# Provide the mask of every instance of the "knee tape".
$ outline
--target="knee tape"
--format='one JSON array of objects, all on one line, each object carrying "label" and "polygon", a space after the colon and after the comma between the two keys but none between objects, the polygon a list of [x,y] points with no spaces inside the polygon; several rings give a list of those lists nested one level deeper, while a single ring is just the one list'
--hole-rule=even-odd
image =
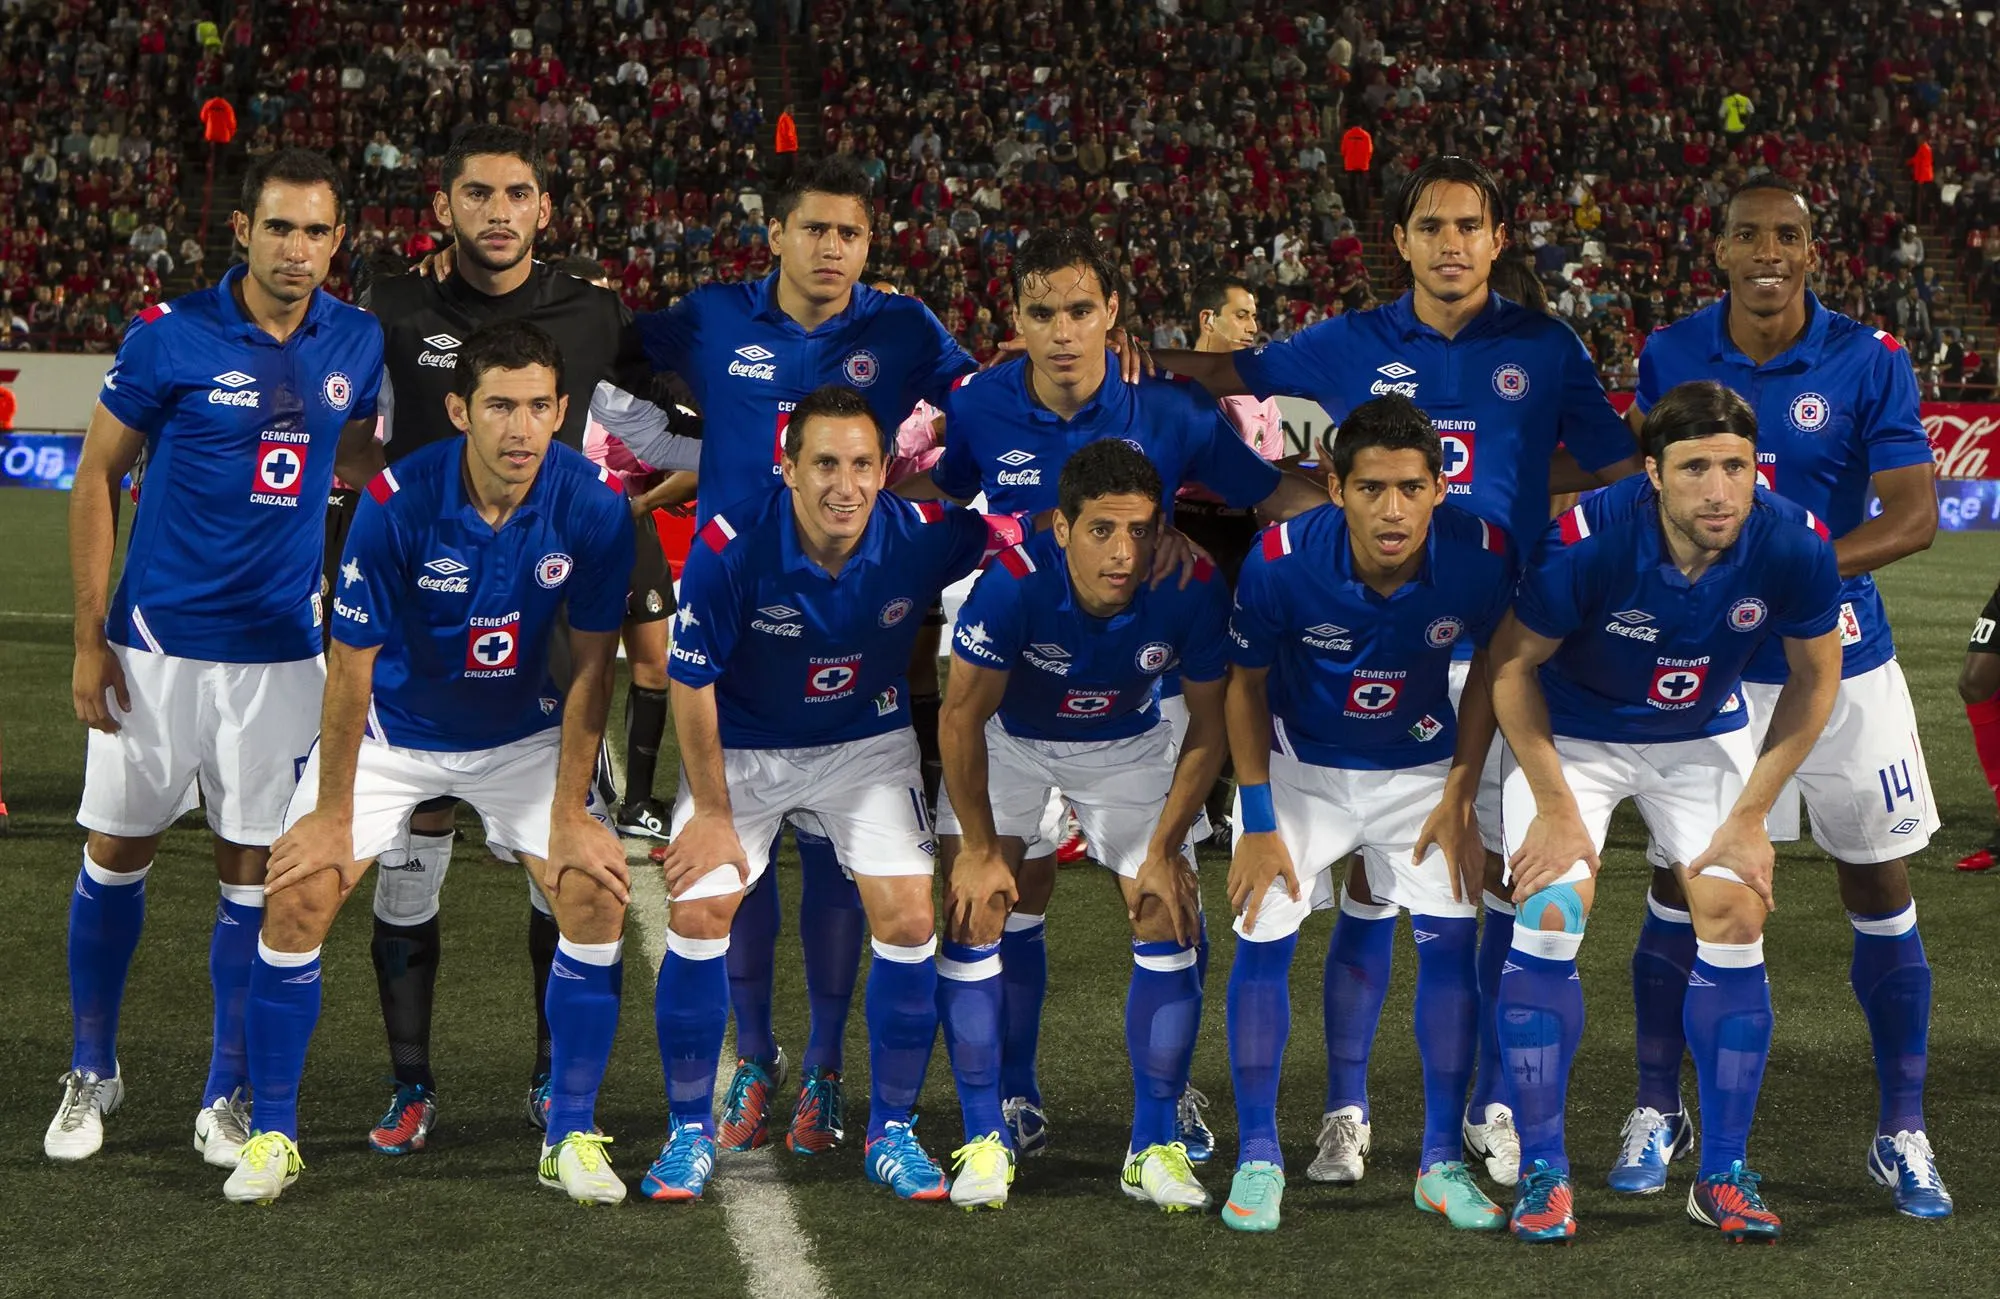
[{"label": "knee tape", "polygon": [[1543,930],[1551,928],[1545,922],[1552,909],[1561,920],[1560,932],[1583,934],[1587,916],[1582,900],[1573,884],[1559,883],[1537,891],[1518,906],[1517,925],[1533,930]]},{"label": "knee tape", "polygon": [[404,853],[391,850],[377,860],[373,911],[375,916],[386,923],[401,926],[421,925],[437,914],[446,872],[446,862],[427,863],[421,853]]}]

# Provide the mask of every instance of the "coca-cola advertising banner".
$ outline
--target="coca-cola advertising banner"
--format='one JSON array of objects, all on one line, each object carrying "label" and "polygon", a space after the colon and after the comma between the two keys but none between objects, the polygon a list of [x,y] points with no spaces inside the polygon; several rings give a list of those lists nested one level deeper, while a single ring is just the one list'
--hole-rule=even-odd
[{"label": "coca-cola advertising banner", "polygon": [[1921,408],[1921,418],[1937,461],[1939,477],[1945,479],[2000,479],[2000,404],[1976,403],[1925,403]]}]

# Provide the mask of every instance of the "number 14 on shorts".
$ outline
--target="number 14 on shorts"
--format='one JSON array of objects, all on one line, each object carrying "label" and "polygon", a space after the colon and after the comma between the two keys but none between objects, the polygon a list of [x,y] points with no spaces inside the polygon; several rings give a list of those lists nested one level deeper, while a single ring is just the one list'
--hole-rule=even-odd
[{"label": "number 14 on shorts", "polygon": [[1915,789],[1910,775],[1908,759],[1904,759],[1878,770],[1878,779],[1887,812],[1894,812],[1897,800],[1915,802]]}]

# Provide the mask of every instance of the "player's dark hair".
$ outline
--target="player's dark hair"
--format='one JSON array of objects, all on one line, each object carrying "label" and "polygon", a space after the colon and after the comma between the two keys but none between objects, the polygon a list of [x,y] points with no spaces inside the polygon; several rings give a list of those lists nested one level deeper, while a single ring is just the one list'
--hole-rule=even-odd
[{"label": "player's dark hair", "polygon": [[1470,186],[1480,194],[1484,211],[1490,226],[1499,227],[1506,224],[1504,197],[1498,181],[1491,171],[1478,161],[1459,155],[1439,154],[1427,158],[1414,169],[1401,185],[1393,209],[1393,226],[1407,228],[1424,194],[1434,185],[1455,183]]},{"label": "player's dark hair", "polygon": [[824,156],[799,167],[790,183],[778,195],[767,211],[769,220],[785,224],[807,192],[854,199],[869,210],[873,186],[869,177],[851,157],[835,154]]},{"label": "player's dark hair", "polygon": [[1075,524],[1087,502],[1111,495],[1139,495],[1159,505],[1164,495],[1163,482],[1157,469],[1146,455],[1123,439],[1106,438],[1088,443],[1069,458],[1058,480],[1059,509],[1068,523]]},{"label": "player's dark hair", "polygon": [[1427,467],[1434,477],[1442,474],[1443,458],[1441,441],[1428,416],[1409,398],[1395,392],[1368,400],[1353,409],[1334,434],[1324,440],[1333,478],[1344,481],[1350,474],[1359,451],[1378,447],[1389,451],[1416,450],[1423,453]]},{"label": "player's dark hair", "polygon": [[1548,306],[1547,291],[1527,257],[1509,253],[1496,258],[1492,266],[1488,287],[1490,291],[1529,309],[1546,314]]},{"label": "player's dark hair", "polygon": [[1023,286],[1032,279],[1046,279],[1056,271],[1079,265],[1093,274],[1105,299],[1121,291],[1122,281],[1114,251],[1086,226],[1062,225],[1038,229],[1021,247],[1012,263],[1012,291],[1017,304],[1023,299]]},{"label": "player's dark hair", "polygon": [[346,182],[342,170],[325,154],[303,148],[287,147],[253,161],[245,174],[237,210],[254,219],[259,200],[266,186],[274,182],[308,186],[324,183],[333,193],[336,223],[341,219],[346,199]]},{"label": "player's dark hair", "polygon": [[1227,303],[1230,291],[1238,289],[1251,294],[1254,304],[1255,294],[1241,277],[1217,275],[1203,279],[1195,288],[1191,296],[1191,305],[1197,332],[1203,313],[1220,312]]},{"label": "player's dark hair", "polygon": [[1712,379],[1684,382],[1666,392],[1647,412],[1639,438],[1646,455],[1663,463],[1665,449],[1673,443],[1726,433],[1735,434],[1756,444],[1757,424],[1754,409],[1735,391]]},{"label": "player's dark hair", "polygon": [[538,191],[547,189],[546,165],[542,154],[537,148],[533,137],[523,130],[499,124],[475,124],[462,131],[452,142],[443,159],[440,174],[440,186],[448,195],[471,158],[481,156],[505,156],[519,159],[530,167]]},{"label": "player's dark hair", "polygon": [[560,393],[564,377],[564,362],[560,347],[547,332],[525,319],[515,318],[484,325],[470,335],[459,354],[454,376],[454,391],[468,403],[485,372],[492,369],[519,370],[538,365],[549,368],[554,374],[556,388]]},{"label": "player's dark hair", "polygon": [[[1723,205],[1724,226],[1727,226],[1727,215],[1738,199],[1746,195],[1762,192],[1774,192],[1794,199],[1805,214],[1807,235],[1812,234],[1813,214],[1811,203],[1804,191],[1792,181],[1773,172],[1765,172],[1745,180],[1730,191]],[[1718,238],[1723,230],[1717,229]]]},{"label": "player's dark hair", "polygon": [[880,422],[864,396],[857,390],[846,385],[828,384],[814,390],[795,405],[786,424],[784,443],[784,453],[787,459],[796,461],[802,452],[806,424],[816,418],[864,419],[876,429],[885,456],[887,452],[887,436]]},{"label": "player's dark hair", "polygon": [[592,258],[581,254],[574,254],[560,259],[555,265],[555,269],[570,276],[593,283],[601,283],[610,281],[610,274],[603,264]]}]

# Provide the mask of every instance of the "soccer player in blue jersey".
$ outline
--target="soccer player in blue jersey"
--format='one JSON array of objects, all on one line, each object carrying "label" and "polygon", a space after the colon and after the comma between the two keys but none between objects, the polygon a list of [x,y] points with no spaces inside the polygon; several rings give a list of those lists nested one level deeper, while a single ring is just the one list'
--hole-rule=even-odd
[{"label": "soccer player in blue jersey", "polygon": [[917,1140],[912,1119],[937,1027],[932,841],[910,719],[906,670],[924,612],[948,584],[973,572],[988,550],[988,525],[971,512],[881,494],[889,440],[865,395],[850,387],[830,386],[801,398],[785,431],[784,495],[761,492],[711,515],[700,530],[683,575],[677,633],[670,657],[671,700],[682,760],[682,781],[664,863],[674,902],[655,1006],[671,1111],[669,1139],[641,1185],[649,1199],[684,1202],[702,1196],[718,1149],[711,1097],[729,1002],[724,963],[739,902],[765,872],[769,848],[789,813],[808,811],[823,825],[858,888],[874,951],[866,997],[872,1090],[866,1156],[869,1177],[906,1199],[936,1200],[948,1194],[944,1173]]},{"label": "soccer player in blue jersey", "polygon": [[[1161,475],[1145,454],[1117,438],[1085,445],[1062,467],[1054,527],[1007,551],[982,575],[957,617],[951,676],[941,726],[947,796],[937,811],[941,859],[947,872],[945,939],[938,961],[940,1012],[963,1110],[966,1144],[956,1152],[951,1201],[965,1208],[1004,1206],[1017,1155],[1002,1106],[1003,928],[1018,892],[1015,881],[1052,789],[1062,790],[1101,860],[1117,874],[1132,926],[1133,965],[1125,1032],[1133,1073],[1136,1113],[1121,1180],[1125,1193],[1174,1211],[1209,1205],[1176,1132],[1200,1018],[1202,990],[1196,967],[1201,914],[1188,834],[1222,762],[1227,587],[1212,565],[1200,561],[1188,585],[1148,583],[1165,501]],[[1159,678],[1178,666],[1190,717],[1185,742],[1178,746],[1155,701]]]},{"label": "soccer player in blue jersey", "polygon": [[[1746,183],[1730,199],[1714,249],[1731,287],[1724,301],[1652,335],[1641,356],[1635,412],[1648,412],[1671,388],[1693,379],[1715,379],[1743,395],[1758,415],[1758,476],[1770,488],[1816,514],[1831,531],[1841,574],[1841,684],[1831,718],[1797,770],[1816,842],[1836,863],[1839,892],[1853,929],[1852,987],[1869,1025],[1879,1086],[1878,1124],[1865,1164],[1906,1215],[1947,1217],[1953,1209],[1926,1136],[1923,1101],[1933,977],[1916,926],[1906,859],[1925,848],[1938,822],[1913,707],[1872,571],[1929,546],[1937,526],[1933,455],[1919,416],[1918,393],[1908,356],[1892,336],[1826,309],[1806,286],[1817,264],[1810,207],[1790,183],[1764,176]],[[1669,1159],[1692,1140],[1680,1095],[1682,1001],[1696,936],[1675,878],[1655,871],[1651,910],[1633,958],[1640,1085],[1613,1185],[1627,1191],[1658,1191]],[[1762,736],[1788,674],[1785,658],[1771,645],[1744,670],[1744,696],[1753,737]],[[1878,515],[1867,513],[1871,489],[1883,503]]]},{"label": "soccer player in blue jersey", "polygon": [[[1547,532],[1493,646],[1493,704],[1507,741],[1502,812],[1518,919],[1500,989],[1498,1030],[1523,1146],[1512,1230],[1523,1241],[1568,1241],[1577,1231],[1563,1123],[1568,1078],[1583,1026],[1583,997],[1575,960],[1594,897],[1599,852],[1613,808],[1632,797],[1681,882],[1697,937],[1683,1009],[1705,1123],[1687,1215],[1732,1240],[1775,1239],[1782,1230],[1746,1165],[1748,1137],[1771,1039],[1772,1011],[1761,941],[1774,861],[1763,818],[1825,724],[1838,688],[1840,600],[1834,550],[1810,525],[1755,497],[1758,422],[1746,402],[1717,383],[1695,381],[1658,396],[1646,419],[1647,476],[1566,513]],[[1760,746],[1739,693],[1743,671],[1770,638],[1777,638],[1791,670]]]},{"label": "soccer player in blue jersey", "polygon": [[[209,954],[214,1003],[212,1054],[193,1139],[209,1163],[231,1167],[249,1132],[249,1089],[243,1049],[243,1005],[263,900],[266,860],[306,749],[324,678],[318,573],[324,533],[321,509],[338,461],[350,470],[372,436],[383,343],[375,321],[318,291],[343,236],[341,171],[321,155],[285,149],[251,167],[232,226],[248,257],[216,286],[142,311],[127,332],[93,414],[71,498],[70,543],[76,602],[73,695],[77,718],[91,728],[79,822],[89,833],[71,902],[67,945],[75,1046],[45,1150],[51,1159],[82,1160],[102,1147],[104,1118],[125,1095],[116,1052],[120,1002],[145,915],[145,880],[163,832],[202,796],[221,887]],[[143,451],[149,465],[119,586],[107,597],[121,482]]]},{"label": "soccer player in blue jersey", "polygon": [[[1239,1119],[1239,1161],[1222,1220],[1237,1231],[1275,1230],[1285,1181],[1277,1124],[1277,1084],[1290,1024],[1289,972],[1301,924],[1310,911],[1333,905],[1337,865],[1360,849],[1372,897],[1410,910],[1418,955],[1416,1029],[1423,1069],[1426,1119],[1416,1204],[1468,1229],[1497,1228],[1501,1212],[1479,1189],[1461,1158],[1461,1123],[1477,1045],[1476,899],[1485,868],[1473,803],[1494,727],[1484,688],[1484,645],[1505,612],[1516,565],[1502,529],[1448,503],[1441,438],[1406,397],[1389,395],[1357,405],[1329,445],[1331,505],[1266,530],[1242,568],[1232,617],[1227,722],[1238,784],[1230,894],[1239,938],[1227,993],[1229,1052]],[[1462,640],[1475,646],[1475,672],[1457,707],[1448,696],[1453,648]]]},{"label": "soccer player in blue jersey", "polygon": [[[1392,208],[1392,235],[1410,274],[1410,290],[1378,309],[1343,314],[1246,353],[1154,352],[1158,365],[1193,377],[1216,395],[1292,395],[1316,400],[1336,425],[1369,398],[1394,392],[1409,396],[1430,417],[1442,440],[1448,500],[1504,529],[1523,544],[1540,535],[1549,518],[1550,495],[1617,481],[1640,471],[1638,451],[1607,400],[1585,346],[1564,323],[1493,294],[1489,282],[1495,259],[1506,246],[1505,202],[1493,174],[1471,159],[1446,155],[1429,158],[1411,174]],[[1352,1182],[1362,1177],[1369,1139],[1366,1108],[1334,1104],[1343,1077],[1365,1076],[1368,1052],[1386,992],[1395,911],[1384,903],[1363,901],[1366,879],[1351,873],[1348,898],[1329,950],[1329,1013],[1338,1013],[1351,1036],[1328,1035],[1330,1089],[1316,1158],[1307,1173],[1314,1180]],[[1498,762],[1489,756],[1478,808],[1488,851],[1484,930],[1478,951],[1483,1006],[1480,1066],[1465,1125],[1465,1143],[1498,1182],[1511,1184],[1518,1146],[1501,1082],[1489,1011],[1514,920],[1501,883]],[[1453,675],[1454,695],[1463,690],[1469,656],[1462,643]]]},{"label": "soccer player in blue jersey", "polygon": [[[592,815],[594,762],[603,732],[634,552],[631,514],[614,479],[579,453],[551,442],[566,413],[561,350],[538,326],[518,319],[486,326],[463,343],[450,415],[465,436],[418,450],[371,480],[347,538],[332,610],[333,634],[320,732],[285,815],[287,831],[272,850],[264,926],[250,980],[247,1033],[256,1127],[223,1191],[232,1202],[270,1202],[299,1176],[297,1092],[321,1004],[320,947],[338,911],[376,855],[400,840],[411,810],[425,799],[455,795],[480,812],[489,842],[515,854],[553,904],[560,935],[545,1002],[552,1033],[552,1096],[538,1177],[581,1203],[618,1203],[627,1191],[609,1164],[593,1109],[616,1029],[621,981],[621,938],[628,877],[616,835]],[[575,667],[565,695],[549,675],[551,636],[566,626]],[[435,582],[438,559],[452,559],[463,585]]]}]

